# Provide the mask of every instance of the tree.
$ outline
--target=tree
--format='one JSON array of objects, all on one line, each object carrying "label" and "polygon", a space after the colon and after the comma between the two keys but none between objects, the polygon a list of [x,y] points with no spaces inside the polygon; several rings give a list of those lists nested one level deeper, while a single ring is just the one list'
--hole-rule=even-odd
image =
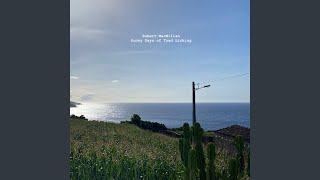
[{"label": "tree", "polygon": [[135,114],[133,114],[133,116],[131,118],[132,123],[140,127],[141,125],[141,119],[139,115]]}]

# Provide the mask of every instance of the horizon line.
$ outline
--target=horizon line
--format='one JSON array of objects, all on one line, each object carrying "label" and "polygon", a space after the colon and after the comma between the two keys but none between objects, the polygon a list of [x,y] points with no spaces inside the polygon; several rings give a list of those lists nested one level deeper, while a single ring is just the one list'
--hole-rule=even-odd
[{"label": "horizon line", "polygon": [[[134,103],[136,104],[141,103],[139,104],[146,103],[155,103],[159,104],[161,103],[166,104],[170,104],[170,103],[172,104],[177,103],[192,104],[192,102],[84,102],[74,101],[72,102],[85,103],[115,103],[113,104],[120,103],[128,103],[126,104],[132,103],[132,104]],[[196,102],[196,104],[199,103],[250,103],[250,101],[246,102]]]}]

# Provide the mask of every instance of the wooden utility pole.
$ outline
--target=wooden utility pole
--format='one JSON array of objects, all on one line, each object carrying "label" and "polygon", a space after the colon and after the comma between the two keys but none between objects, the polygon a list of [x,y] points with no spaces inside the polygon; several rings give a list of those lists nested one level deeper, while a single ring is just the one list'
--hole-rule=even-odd
[{"label": "wooden utility pole", "polygon": [[193,81],[192,83],[192,87],[193,101],[193,117],[192,121],[193,119],[193,124],[195,124],[196,120],[196,114],[195,99],[195,91],[196,91],[195,87],[195,83]]},{"label": "wooden utility pole", "polygon": [[193,125],[192,123],[193,126],[196,122],[196,112],[195,97],[195,91],[203,88],[207,88],[211,86],[210,85],[206,85],[201,87],[199,87],[199,83],[196,85],[198,86],[196,89],[195,84],[196,83],[192,82],[192,92],[193,96],[192,94],[193,98],[193,117],[192,119],[193,123],[192,121]]}]

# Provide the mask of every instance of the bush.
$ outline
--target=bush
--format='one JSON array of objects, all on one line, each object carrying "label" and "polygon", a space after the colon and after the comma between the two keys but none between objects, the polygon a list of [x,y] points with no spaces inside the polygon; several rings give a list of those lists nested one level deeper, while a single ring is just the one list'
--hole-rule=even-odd
[{"label": "bush", "polygon": [[78,116],[77,116],[73,114],[69,117],[75,119],[87,120],[89,119],[85,118],[85,116],[84,115]]},{"label": "bush", "polygon": [[70,117],[71,118],[76,118],[77,116],[76,117],[73,113]]},{"label": "bush", "polygon": [[133,116],[131,118],[132,123],[138,126],[142,125],[141,124],[141,119],[139,115],[135,114],[133,114]]},{"label": "bush", "polygon": [[[167,130],[166,126],[163,124],[162,124],[155,122],[146,121],[142,121],[139,115],[135,114],[131,117],[131,122],[128,123],[130,123],[135,125],[143,129],[150,130],[156,132],[162,131],[163,130]],[[123,123],[127,122],[127,121],[123,122],[120,123]]]}]

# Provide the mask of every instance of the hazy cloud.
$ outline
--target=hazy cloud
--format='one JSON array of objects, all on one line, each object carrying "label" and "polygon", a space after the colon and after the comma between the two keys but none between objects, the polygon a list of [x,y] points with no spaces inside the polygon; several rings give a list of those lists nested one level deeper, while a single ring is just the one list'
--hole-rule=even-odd
[{"label": "hazy cloud", "polygon": [[110,82],[115,83],[119,82],[119,80],[113,80]]},{"label": "hazy cloud", "polygon": [[96,94],[91,93],[90,94],[86,94],[81,97],[81,101],[90,101],[94,99],[94,95]]},{"label": "hazy cloud", "polygon": [[107,31],[102,29],[93,28],[81,27],[71,27],[70,30],[70,34],[71,38],[75,38],[78,39],[83,38],[88,39],[99,38],[107,33]]},{"label": "hazy cloud", "polygon": [[113,52],[114,55],[128,55],[143,54],[150,54],[155,52],[151,50],[129,50],[127,51],[123,51]]},{"label": "hazy cloud", "polygon": [[70,76],[70,79],[79,79],[79,77],[75,76]]}]

